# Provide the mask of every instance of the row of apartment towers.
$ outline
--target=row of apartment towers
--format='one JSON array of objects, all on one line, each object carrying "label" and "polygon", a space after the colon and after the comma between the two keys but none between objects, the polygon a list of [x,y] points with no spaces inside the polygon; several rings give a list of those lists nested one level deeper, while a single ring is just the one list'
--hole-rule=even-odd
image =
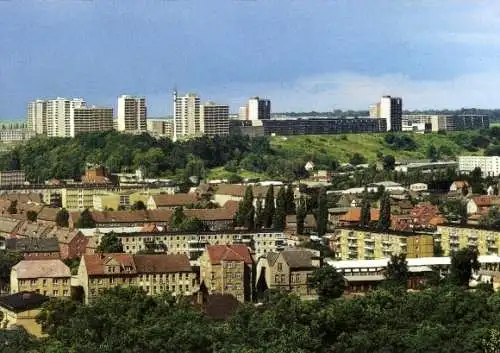
[{"label": "row of apartment towers", "polygon": [[[88,106],[84,99],[78,98],[60,98],[45,100],[38,99],[28,104],[28,128],[39,134],[55,137],[73,137],[80,133],[116,130],[128,133],[139,133],[147,131],[147,109],[145,97],[123,95],[118,98],[116,119],[114,119],[113,108]],[[174,140],[179,140],[204,135],[212,136],[229,134],[229,105],[222,105],[211,102],[200,104],[200,97],[192,92],[181,96],[174,90],[173,99],[173,107],[172,136]],[[270,100],[257,97],[251,97],[246,106],[240,108],[239,119],[246,120],[259,120],[270,119],[271,113],[271,105]]]}]

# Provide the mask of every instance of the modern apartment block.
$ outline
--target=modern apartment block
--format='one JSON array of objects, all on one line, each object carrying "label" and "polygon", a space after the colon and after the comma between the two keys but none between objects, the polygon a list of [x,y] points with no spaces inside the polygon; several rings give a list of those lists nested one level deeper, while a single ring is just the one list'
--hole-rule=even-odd
[{"label": "modern apartment block", "polygon": [[145,132],[147,128],[147,110],[145,97],[140,97],[127,95],[118,96],[117,117],[117,125],[118,131],[129,133],[136,133]]},{"label": "modern apartment block", "polygon": [[213,102],[209,102],[200,106],[200,124],[203,134],[212,137],[218,135],[220,136],[229,134],[229,105],[218,105]]},{"label": "modern apartment block", "polygon": [[452,251],[456,251],[463,248],[472,248],[478,251],[478,255],[499,255],[500,237],[500,231],[496,230],[476,228],[472,226],[464,226],[460,227],[456,226],[443,226],[437,226],[436,242],[440,243],[443,255],[448,256]]},{"label": "modern apartment block", "polygon": [[500,156],[458,156],[458,166],[460,172],[470,173],[476,168],[480,168],[484,177],[489,176],[500,176]]},{"label": "modern apartment block", "polygon": [[47,102],[43,100],[38,99],[33,101],[28,104],[28,118],[27,116],[28,124],[28,129],[32,130],[37,134],[47,134]]},{"label": "modern apartment block", "polygon": [[23,185],[26,181],[26,179],[25,172],[20,170],[15,170],[13,171],[0,171],[0,186],[6,186]]},{"label": "modern apartment block", "polygon": [[193,93],[189,93],[183,96],[178,96],[177,92],[174,92],[173,98],[174,108],[174,123],[173,140],[175,141],[200,136],[202,133],[202,127],[200,119],[200,100],[199,96]]},{"label": "modern apartment block", "polygon": [[379,109],[380,118],[386,120],[386,125],[387,131],[402,131],[402,114],[403,108],[402,98],[399,97],[383,96],[380,101],[380,111]]},{"label": "modern apartment block", "polygon": [[164,137],[173,138],[173,119],[151,119],[151,118],[147,120],[147,130],[149,134],[155,137]]},{"label": "modern apartment block", "polygon": [[380,232],[376,231],[350,228],[341,228],[336,230],[335,239],[336,254],[340,260],[366,260],[384,258],[388,258],[393,255],[404,253],[410,258],[419,257],[426,257],[433,256],[433,236],[426,234],[409,234],[402,232]]},{"label": "modern apartment block", "polygon": [[51,137],[71,137],[71,113],[73,109],[84,107],[86,106],[86,102],[82,98],[67,99],[58,97],[58,98],[46,101],[46,109],[47,135]]},{"label": "modern apartment block", "polygon": [[253,97],[248,100],[247,110],[248,120],[254,121],[259,120],[269,120],[271,117],[271,101],[268,99],[262,99],[258,97]]},{"label": "modern apartment block", "polygon": [[70,136],[73,137],[81,133],[109,131],[113,130],[113,108],[88,107],[83,107],[79,108],[71,109],[70,120]]},{"label": "modern apartment block", "polygon": [[403,131],[429,132],[448,131],[457,131],[489,128],[489,118],[487,115],[473,114],[443,115],[417,114],[407,114],[403,116]]}]

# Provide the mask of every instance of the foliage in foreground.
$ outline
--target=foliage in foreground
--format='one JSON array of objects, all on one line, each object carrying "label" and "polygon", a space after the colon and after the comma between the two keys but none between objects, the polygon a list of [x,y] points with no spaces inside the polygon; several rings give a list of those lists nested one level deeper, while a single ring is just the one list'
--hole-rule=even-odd
[{"label": "foliage in foreground", "polygon": [[363,297],[347,299],[341,298],[327,302],[311,301],[301,301],[294,296],[274,295],[264,307],[245,306],[227,322],[215,321],[196,311],[185,303],[177,303],[170,297],[148,297],[138,289],[112,289],[102,296],[91,306],[69,304],[55,300],[50,302],[40,318],[50,337],[42,340],[35,340],[22,332],[9,333],[0,331],[0,339],[9,339],[9,351],[40,352],[108,353],[157,352],[277,352],[430,352],[488,352],[495,344],[500,328],[500,293],[492,294],[487,291],[472,292],[459,287],[446,285],[427,289],[416,293],[393,292],[386,290],[378,290]]}]

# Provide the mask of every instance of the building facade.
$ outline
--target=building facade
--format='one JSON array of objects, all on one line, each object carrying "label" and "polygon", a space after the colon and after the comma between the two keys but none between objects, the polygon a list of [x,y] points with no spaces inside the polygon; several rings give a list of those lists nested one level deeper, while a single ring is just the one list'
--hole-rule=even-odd
[{"label": "building facade", "polygon": [[113,130],[113,108],[86,107],[82,107],[80,108],[71,109],[70,120],[70,136],[73,137],[80,133],[95,132],[109,131]]},{"label": "building facade", "polygon": [[20,170],[15,170],[13,171],[0,171],[0,186],[11,186],[24,185],[26,181],[26,179],[25,172]]},{"label": "building facade", "polygon": [[136,133],[145,132],[147,128],[147,110],[145,97],[140,97],[127,95],[118,96],[117,117],[117,125],[118,131],[129,133]]},{"label": "building facade", "polygon": [[157,137],[164,137],[173,138],[173,119],[147,119],[147,130],[152,136]]},{"label": "building facade", "polygon": [[39,260],[23,260],[11,268],[10,276],[11,294],[27,291],[34,292],[47,296],[69,298],[71,294],[71,273],[68,266],[58,259],[41,259]]},{"label": "building facade", "polygon": [[139,286],[149,295],[169,292],[173,295],[191,295],[199,289],[195,274],[192,270],[187,257],[180,255],[141,255],[119,254],[93,254],[83,256],[78,271],[78,277],[84,293],[84,302],[89,303],[105,290],[117,286]]},{"label": "building facade", "polygon": [[404,253],[409,257],[424,257],[433,256],[434,247],[433,236],[428,234],[411,234],[400,232],[382,232],[352,228],[341,228],[336,230],[334,244],[336,255],[340,260],[367,260],[383,258],[388,258],[393,255]]},{"label": "building facade", "polygon": [[500,231],[496,230],[476,228],[471,226],[463,227],[457,227],[441,225],[442,226],[437,226],[437,233],[434,240],[439,243],[443,252],[443,255],[448,256],[451,252],[459,250],[463,248],[471,248],[477,250],[479,255],[499,255],[498,247],[500,244]]},{"label": "building facade", "polygon": [[229,135],[229,105],[218,105],[212,102],[209,102],[200,106],[200,122],[202,133],[206,135],[211,137],[216,136]]},{"label": "building facade", "polygon": [[36,318],[40,312],[43,304],[50,299],[47,297],[35,292],[19,292],[14,294],[0,297],[0,314],[0,327],[3,329],[13,329],[19,326],[23,327],[28,333],[37,337],[43,337],[41,325],[37,323]]},{"label": "building facade", "polygon": [[253,261],[248,247],[244,245],[216,245],[208,246],[200,258],[200,283],[207,288],[209,294],[228,294],[233,295],[239,302],[249,301],[252,299],[253,277]]},{"label": "building facade", "polygon": [[46,101],[46,109],[47,135],[51,137],[71,137],[71,113],[73,109],[84,107],[86,106],[86,102],[80,98],[69,99],[58,97],[58,98]]},{"label": "building facade", "polygon": [[489,128],[489,117],[485,115],[475,114],[438,115],[424,114],[407,114],[402,117],[403,123],[403,130],[408,131],[427,132],[450,131],[457,131],[478,129]]},{"label": "building facade", "polygon": [[28,115],[27,119],[28,123],[28,129],[32,130],[37,134],[42,134],[47,135],[47,103],[43,100],[38,99],[33,101],[28,104]]},{"label": "building facade", "polygon": [[271,101],[268,99],[262,99],[258,97],[251,97],[248,102],[246,112],[247,116],[247,120],[255,121],[260,120],[267,120],[271,119]]},{"label": "building facade", "polygon": [[500,176],[500,156],[458,156],[458,166],[460,172],[470,173],[476,168],[480,168],[482,173],[483,177],[492,176]]},{"label": "building facade", "polygon": [[386,127],[387,131],[402,131],[402,115],[403,107],[402,98],[399,97],[383,96],[380,101],[380,108],[379,115],[380,113],[380,118],[386,120]]},{"label": "building facade", "polygon": [[183,96],[178,96],[176,91],[174,94],[173,98],[174,102],[174,107],[173,140],[175,141],[183,139],[190,138],[201,135],[202,131],[202,128],[200,120],[200,100],[199,96],[193,93],[189,93]]}]

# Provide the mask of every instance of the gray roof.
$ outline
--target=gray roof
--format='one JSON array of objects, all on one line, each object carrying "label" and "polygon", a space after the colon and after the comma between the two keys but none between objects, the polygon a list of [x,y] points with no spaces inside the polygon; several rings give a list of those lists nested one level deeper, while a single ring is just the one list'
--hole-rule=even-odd
[{"label": "gray roof", "polygon": [[313,268],[312,261],[312,254],[310,251],[298,250],[286,250],[280,253],[288,265],[291,269],[296,268]]},{"label": "gray roof", "polygon": [[59,244],[57,238],[12,238],[6,240],[6,247],[11,250],[15,250],[23,252],[59,252]]},{"label": "gray roof", "polygon": [[279,256],[279,253],[271,252],[269,252],[265,254],[265,258],[267,259],[269,266],[273,266]]},{"label": "gray roof", "polygon": [[42,278],[65,277],[70,277],[71,273],[69,267],[62,262],[61,260],[57,259],[38,259],[36,260],[23,260],[14,266],[13,265],[12,271],[15,271],[18,279]]}]

